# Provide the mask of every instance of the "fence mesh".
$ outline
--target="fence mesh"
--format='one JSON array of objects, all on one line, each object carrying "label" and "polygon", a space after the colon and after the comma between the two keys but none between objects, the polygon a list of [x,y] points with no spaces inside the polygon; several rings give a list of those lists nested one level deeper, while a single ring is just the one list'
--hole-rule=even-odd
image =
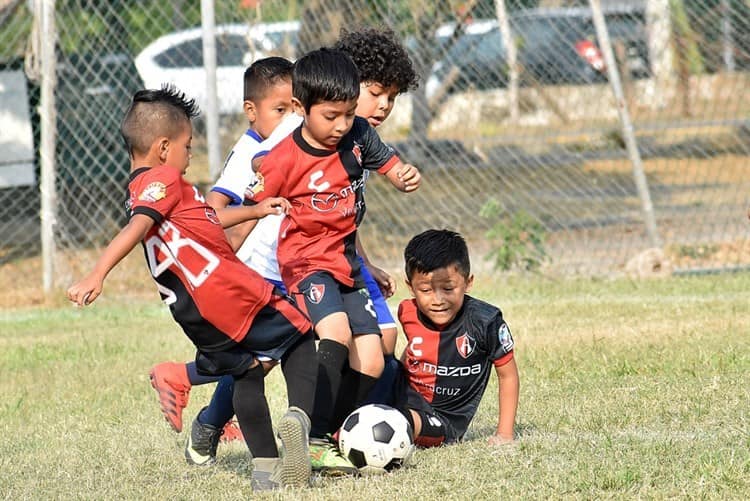
[{"label": "fence mesh", "polygon": [[[589,5],[587,1],[481,0],[430,2],[423,0],[315,0],[296,2],[276,0],[215,0],[221,152],[225,154],[247,126],[241,114],[242,71],[253,59],[272,54],[295,58],[310,49],[334,42],[341,29],[374,26],[393,28],[408,49],[421,76],[420,89],[398,98],[392,117],[379,129],[381,136],[424,173],[424,185],[415,195],[401,195],[376,178],[367,186],[368,213],[360,232],[372,259],[395,269],[406,240],[428,227],[448,227],[464,233],[478,258],[492,254],[492,263],[504,269],[538,267],[549,272],[615,275],[629,270],[629,261],[653,272],[655,267],[684,271],[742,268],[750,264],[747,211],[750,189],[750,98],[750,3],[743,0],[663,0],[601,1],[654,210],[659,251],[649,237],[618,110]],[[57,215],[55,277],[61,286],[91,263],[83,259],[114,235],[123,221],[124,188],[129,165],[117,127],[133,91],[171,81],[205,105],[205,74],[201,44],[199,1],[57,0],[56,173]],[[41,284],[39,212],[39,52],[33,41],[36,2],[0,1],[0,143],[8,154],[0,162],[0,258],[4,290],[20,282]],[[197,122],[189,179],[206,188],[211,186],[204,123]]]}]

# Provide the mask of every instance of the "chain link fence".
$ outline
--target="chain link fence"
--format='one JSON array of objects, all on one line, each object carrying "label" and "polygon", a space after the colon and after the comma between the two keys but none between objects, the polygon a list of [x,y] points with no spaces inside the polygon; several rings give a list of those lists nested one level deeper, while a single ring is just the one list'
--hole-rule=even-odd
[{"label": "chain link fence", "polygon": [[[208,189],[220,165],[209,165],[208,144],[217,140],[223,156],[246,127],[241,114],[242,71],[253,59],[274,54],[294,59],[307,50],[334,42],[341,29],[371,26],[393,28],[408,49],[422,80],[418,90],[398,98],[393,114],[380,130],[382,137],[424,173],[424,184],[418,192],[405,197],[374,178],[367,190],[368,214],[360,232],[373,261],[398,270],[403,246],[413,234],[430,227],[448,227],[464,233],[472,246],[477,266],[492,264],[503,269],[539,269],[548,273],[602,275],[742,269],[750,263],[747,211],[750,189],[750,2],[743,0],[644,0],[618,1],[474,0],[430,2],[423,0],[215,0],[219,138],[208,138],[205,120],[197,122],[189,179]],[[206,79],[201,36],[200,1],[0,0],[0,143],[5,155],[0,161],[0,264],[4,291],[22,283],[42,284],[40,225],[40,43],[56,35],[54,279],[60,287],[89,267],[97,249],[114,235],[123,222],[128,159],[119,134],[119,122],[134,90],[172,81],[206,108]],[[57,33],[44,32],[39,23],[40,5],[53,5]],[[611,45],[602,44],[591,4],[600,5]],[[645,174],[646,193],[637,185],[639,171]],[[618,101],[612,70],[616,71],[622,96]],[[615,67],[607,64],[610,47]]]}]

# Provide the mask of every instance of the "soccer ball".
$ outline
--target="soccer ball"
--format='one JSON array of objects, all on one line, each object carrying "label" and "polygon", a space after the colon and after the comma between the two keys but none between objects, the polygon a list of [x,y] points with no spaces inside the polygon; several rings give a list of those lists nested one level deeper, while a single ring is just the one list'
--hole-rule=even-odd
[{"label": "soccer ball", "polygon": [[405,417],[398,411],[391,407],[379,404],[370,404],[359,408],[350,414],[345,420],[339,434],[339,448],[342,454],[346,457],[365,474],[374,474],[386,472],[407,465],[410,460],[414,450],[413,433],[411,426]]}]

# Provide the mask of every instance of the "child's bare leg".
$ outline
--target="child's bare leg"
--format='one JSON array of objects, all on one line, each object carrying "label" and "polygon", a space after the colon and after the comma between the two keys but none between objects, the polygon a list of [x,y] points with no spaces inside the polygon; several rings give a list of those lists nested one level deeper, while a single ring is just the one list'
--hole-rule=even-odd
[{"label": "child's bare leg", "polygon": [[421,419],[420,415],[413,410],[409,409],[408,411],[411,416],[413,425],[414,437],[418,437],[420,435],[422,426]]},{"label": "child's bare leg", "polygon": [[349,358],[350,367],[356,371],[376,379],[381,375],[384,364],[382,355],[381,340],[379,335],[373,333],[357,335],[353,337]]}]

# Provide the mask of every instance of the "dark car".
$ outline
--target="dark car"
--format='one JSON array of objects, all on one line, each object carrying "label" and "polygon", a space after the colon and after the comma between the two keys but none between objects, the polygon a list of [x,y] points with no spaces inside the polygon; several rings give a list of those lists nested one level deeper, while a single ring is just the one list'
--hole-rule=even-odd
[{"label": "dark car", "polygon": [[[529,85],[537,82],[544,85],[597,83],[606,81],[606,66],[598,45],[591,10],[584,8],[542,8],[518,11],[509,18],[518,53],[518,62],[523,70],[521,85]],[[461,91],[471,87],[480,90],[506,87],[508,80],[508,64],[500,30],[496,20],[476,20],[435,65],[427,83],[428,95],[441,84],[446,85],[448,93]],[[650,74],[645,25],[645,13],[641,7],[609,7],[605,12],[605,18],[612,43],[625,58],[621,63],[631,78],[644,78]]]},{"label": "dark car", "polygon": [[[528,76],[543,84],[586,84],[606,81],[606,69],[597,40],[596,32],[590,9],[580,8],[542,9],[517,14],[511,18],[511,24],[517,39],[520,62]],[[611,42],[617,53],[618,44],[625,59],[620,62],[631,78],[643,78],[649,75],[648,55],[644,14],[642,9],[626,8],[608,9],[604,14]]]},{"label": "dark car", "polygon": [[[57,221],[56,230],[60,238],[83,242],[95,241],[99,235],[111,235],[113,229],[123,222],[125,214],[124,203],[126,186],[130,168],[130,161],[119,131],[120,122],[134,92],[144,87],[131,58],[126,54],[83,54],[66,56],[58,55],[55,103],[57,135],[55,156],[57,209]],[[37,155],[36,180],[39,181],[38,149],[40,144],[39,87],[38,82],[28,81],[28,108],[34,134],[34,150]],[[29,188],[29,204],[39,204],[38,187],[33,186]]]}]

